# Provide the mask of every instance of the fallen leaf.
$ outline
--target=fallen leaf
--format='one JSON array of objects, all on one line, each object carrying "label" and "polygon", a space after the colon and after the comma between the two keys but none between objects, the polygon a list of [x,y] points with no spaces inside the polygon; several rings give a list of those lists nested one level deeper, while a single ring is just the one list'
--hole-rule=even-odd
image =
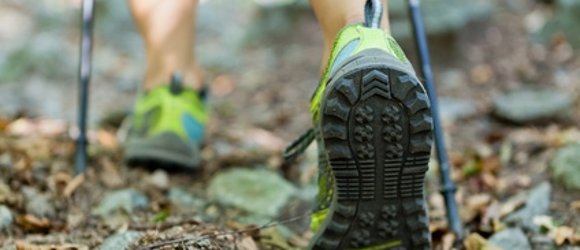
[{"label": "fallen leaf", "polygon": [[31,244],[21,241],[17,241],[16,244],[16,249],[19,250],[89,250],[88,246],[72,244],[47,245],[39,245]]},{"label": "fallen leaf", "polygon": [[63,192],[64,197],[68,198],[72,197],[71,196],[78,187],[84,182],[85,178],[84,174],[81,174],[76,176],[69,182],[68,183]]},{"label": "fallen leaf", "polygon": [[489,243],[488,245],[487,240],[480,235],[476,233],[471,233],[466,239],[465,237],[464,243],[463,241],[466,250],[480,250],[487,249],[485,250],[490,250],[493,248],[489,248]]},{"label": "fallen leaf", "polygon": [[100,145],[104,148],[111,151],[114,151],[119,149],[119,142],[118,142],[116,134],[106,130],[98,130],[97,133],[97,140]]},{"label": "fallen leaf", "polygon": [[220,75],[216,77],[215,78],[211,85],[211,90],[212,94],[219,97],[223,97],[229,94],[235,89],[236,85],[235,81],[234,80],[230,75]]},{"label": "fallen leaf", "polygon": [[281,151],[286,145],[286,141],[282,139],[273,133],[267,130],[259,128],[255,128],[247,131],[246,135],[245,140],[247,140],[250,145],[255,144],[260,147],[268,149],[275,151]]},{"label": "fallen leaf", "polygon": [[526,195],[524,194],[520,194],[511,197],[505,202],[500,205],[500,217],[502,218],[513,212],[519,208],[525,205],[526,199]]},{"label": "fallen leaf", "polygon": [[5,119],[7,118],[0,117],[0,132],[4,133],[6,129],[10,123],[10,119]]},{"label": "fallen leaf", "polygon": [[243,250],[257,250],[259,249],[256,243],[252,237],[242,237],[236,244],[236,249]]},{"label": "fallen leaf", "polygon": [[570,208],[573,210],[577,210],[580,211],[580,200],[576,200],[578,201],[575,201],[570,204]]},{"label": "fallen leaf", "polygon": [[480,176],[481,179],[483,183],[486,187],[493,188],[497,188],[498,186],[498,180],[494,175],[489,172],[483,172]]},{"label": "fallen leaf", "polygon": [[442,238],[442,246],[443,250],[449,250],[453,249],[456,239],[456,238],[455,234],[451,233],[446,233]]},{"label": "fallen leaf", "polygon": [[476,194],[468,197],[466,204],[467,208],[476,211],[481,211],[485,208],[491,203],[492,199],[491,195],[487,193],[483,193],[479,194]]},{"label": "fallen leaf", "polygon": [[470,73],[470,77],[472,81],[478,84],[484,84],[489,82],[493,77],[494,79],[494,74],[493,70],[491,66],[486,64],[480,64],[471,69]]},{"label": "fallen leaf", "polygon": [[118,170],[117,166],[115,166],[113,162],[110,158],[106,157],[100,159],[100,164],[102,168],[102,171],[100,171],[100,178],[103,183],[109,188],[117,188],[123,186],[124,182]]},{"label": "fallen leaf", "polygon": [[18,224],[26,230],[31,231],[47,231],[51,226],[49,221],[45,218],[39,218],[35,216],[30,214],[27,214],[22,216],[18,216],[16,220],[17,224]]},{"label": "fallen leaf", "polygon": [[556,228],[554,232],[554,239],[557,245],[561,246],[567,241],[571,243],[574,243],[574,231],[575,230],[570,227],[566,226],[563,226]]},{"label": "fallen leaf", "polygon": [[67,130],[67,123],[63,121],[59,120],[43,119],[37,119],[21,118],[14,121],[7,126],[6,130],[9,134],[23,136],[35,136],[33,135],[44,137],[54,137],[54,136],[66,134]]}]

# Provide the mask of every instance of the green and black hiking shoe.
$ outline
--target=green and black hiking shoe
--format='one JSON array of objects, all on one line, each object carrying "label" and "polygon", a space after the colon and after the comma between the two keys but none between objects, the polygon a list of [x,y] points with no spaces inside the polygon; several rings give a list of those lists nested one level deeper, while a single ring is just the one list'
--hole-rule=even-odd
[{"label": "green and black hiking shoe", "polygon": [[316,139],[319,146],[319,188],[318,203],[312,216],[311,226],[315,234],[309,248],[332,250],[341,249],[409,249],[430,249],[430,235],[424,195],[424,179],[430,157],[432,140],[432,120],[429,100],[411,65],[394,39],[384,31],[367,25],[356,24],[345,27],[337,36],[327,68],[311,101],[314,127],[286,150],[286,159],[291,159],[304,150],[309,143]]},{"label": "green and black hiking shoe", "polygon": [[150,167],[158,167],[197,168],[200,162],[200,145],[204,135],[204,128],[208,117],[205,102],[205,91],[198,92],[183,86],[180,78],[177,74],[173,76],[170,84],[159,86],[143,93],[136,101],[132,122],[124,147],[125,148],[124,157],[129,165],[142,165]]}]

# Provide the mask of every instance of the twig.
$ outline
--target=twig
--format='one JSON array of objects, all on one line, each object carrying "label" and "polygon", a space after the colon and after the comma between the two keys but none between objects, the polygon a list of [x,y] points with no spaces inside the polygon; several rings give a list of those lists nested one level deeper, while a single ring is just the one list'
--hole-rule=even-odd
[{"label": "twig", "polygon": [[188,220],[176,222],[167,222],[154,224],[150,224],[132,225],[128,227],[131,229],[141,231],[153,229],[162,230],[164,230],[175,226],[189,224],[197,225],[201,224],[200,221],[193,219],[188,219]]},{"label": "twig", "polygon": [[273,227],[278,225],[282,225],[290,223],[311,215],[311,212],[285,220],[281,221],[272,221],[257,227],[250,227],[245,229],[233,231],[225,231],[213,234],[208,234],[197,237],[187,236],[176,239],[170,240],[154,243],[137,248],[137,250],[150,250],[165,246],[176,244],[194,244],[204,240],[215,239],[225,236],[238,236],[242,235],[246,233],[254,232],[257,230],[261,230]]}]

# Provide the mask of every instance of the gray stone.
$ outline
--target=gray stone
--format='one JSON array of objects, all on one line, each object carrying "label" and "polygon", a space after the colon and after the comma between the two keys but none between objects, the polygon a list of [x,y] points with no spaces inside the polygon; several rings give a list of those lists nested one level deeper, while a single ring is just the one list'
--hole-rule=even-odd
[{"label": "gray stone", "polygon": [[499,232],[495,234],[489,239],[489,243],[495,246],[500,247],[503,249],[511,250],[512,249],[524,250],[531,249],[528,239],[522,230],[518,228],[510,228]]},{"label": "gray stone", "polygon": [[558,150],[550,163],[550,166],[553,180],[557,183],[562,185],[568,189],[575,190],[580,190],[580,157],[578,157],[580,154],[580,143],[574,143],[566,146]]},{"label": "gray stone", "polygon": [[112,235],[105,239],[105,241],[97,248],[101,250],[123,249],[127,248],[129,245],[140,237],[140,233],[133,231],[128,231],[123,233]]},{"label": "gray stone", "polygon": [[[492,14],[495,7],[492,1],[482,0],[465,1],[463,0],[448,0],[444,1],[436,0],[422,0],[423,16],[428,34],[433,35],[451,33],[464,27],[471,22],[485,19]],[[396,38],[411,38],[410,25],[407,10],[407,1],[389,1],[389,13],[391,21],[391,29]],[[453,9],[448,7],[453,5]]]},{"label": "gray stone", "polygon": [[172,187],[169,191],[168,197],[172,204],[176,205],[180,209],[185,212],[189,212],[203,209],[206,205],[207,202],[204,199],[196,197],[192,195],[186,191],[178,187]]},{"label": "gray stone", "polygon": [[11,212],[9,208],[3,205],[0,205],[0,231],[10,228],[13,222],[13,217]]},{"label": "gray stone", "polygon": [[525,123],[560,118],[565,118],[573,107],[573,100],[571,96],[567,94],[552,90],[521,89],[504,95],[502,95],[495,99],[494,103],[496,115],[511,122],[520,123]]},{"label": "gray stone", "polygon": [[443,97],[439,99],[441,119],[446,122],[452,122],[460,119],[464,119],[472,116],[476,114],[477,110],[474,103],[471,100],[452,98],[447,97]]},{"label": "gray stone", "polygon": [[290,198],[296,195],[297,190],[293,185],[276,173],[263,169],[249,169],[237,168],[219,174],[211,180],[208,190],[209,195],[214,199],[223,205],[232,206],[245,210],[251,213],[273,217],[279,214],[280,210],[286,205]]},{"label": "gray stone", "polygon": [[533,37],[537,40],[544,43],[549,43],[555,34],[563,34],[570,43],[576,48],[580,48],[580,33],[576,24],[580,23],[580,1],[574,0],[558,0],[558,7],[554,15]]},{"label": "gray stone", "polygon": [[35,188],[27,187],[23,187],[22,190],[25,200],[25,209],[27,213],[32,214],[39,217],[52,217],[56,212],[50,200],[50,196],[46,194],[42,194],[38,192]]},{"label": "gray stone", "polygon": [[543,182],[535,187],[528,193],[525,205],[524,207],[511,214],[506,217],[505,222],[509,224],[522,226],[527,229],[535,231],[539,230],[538,226],[533,224],[533,218],[540,215],[546,215],[549,211],[551,196],[551,192],[552,188],[549,182]]},{"label": "gray stone", "polygon": [[126,189],[124,190],[120,190],[108,193],[104,196],[99,205],[93,210],[93,214],[98,215],[104,216],[111,213],[121,210],[127,213],[131,213],[135,209],[141,207],[145,207],[148,205],[149,201],[147,197],[141,193],[133,189]]}]

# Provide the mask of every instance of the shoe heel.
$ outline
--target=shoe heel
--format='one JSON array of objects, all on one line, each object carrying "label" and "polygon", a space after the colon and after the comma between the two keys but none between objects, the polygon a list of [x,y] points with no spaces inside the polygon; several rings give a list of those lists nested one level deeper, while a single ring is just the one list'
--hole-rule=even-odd
[{"label": "shoe heel", "polygon": [[355,60],[343,65],[328,85],[321,104],[321,120],[319,128],[335,182],[335,191],[328,218],[315,238],[313,249],[430,249],[430,237],[427,212],[424,204],[424,179],[430,157],[432,140],[432,122],[429,100],[423,88],[408,65],[379,50],[362,51]]}]

